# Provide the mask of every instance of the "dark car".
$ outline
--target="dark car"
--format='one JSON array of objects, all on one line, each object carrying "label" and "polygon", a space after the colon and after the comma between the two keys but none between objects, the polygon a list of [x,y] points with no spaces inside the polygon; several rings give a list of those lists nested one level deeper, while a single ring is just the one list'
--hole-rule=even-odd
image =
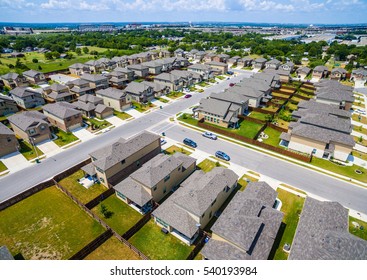
[{"label": "dark car", "polygon": [[215,156],[221,159],[228,161],[230,161],[230,157],[225,153],[221,151],[217,151],[215,154]]},{"label": "dark car", "polygon": [[185,138],[183,141],[183,143],[194,148],[198,147],[197,146],[196,142],[195,142],[192,140],[188,138]]},{"label": "dark car", "polygon": [[187,94],[186,93],[185,98],[189,98],[193,96],[191,94]]},{"label": "dark car", "polygon": [[232,87],[236,84],[233,83],[230,83],[229,86]]}]

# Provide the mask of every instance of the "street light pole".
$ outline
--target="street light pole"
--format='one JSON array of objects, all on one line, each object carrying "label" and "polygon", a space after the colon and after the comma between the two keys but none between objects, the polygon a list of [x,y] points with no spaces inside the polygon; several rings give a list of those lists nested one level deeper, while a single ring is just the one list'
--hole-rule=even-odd
[{"label": "street light pole", "polygon": [[40,162],[39,159],[38,153],[36,147],[34,143],[34,139],[31,137],[29,137],[31,144],[33,147],[36,154],[36,163],[39,163]]}]

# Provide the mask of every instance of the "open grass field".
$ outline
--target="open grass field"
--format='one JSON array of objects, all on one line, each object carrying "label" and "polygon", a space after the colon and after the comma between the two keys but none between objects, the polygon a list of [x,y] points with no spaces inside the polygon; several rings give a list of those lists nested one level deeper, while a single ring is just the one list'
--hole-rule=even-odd
[{"label": "open grass field", "polygon": [[77,180],[82,178],[84,177],[84,173],[81,169],[73,174],[66,178],[62,179],[59,183],[60,185],[64,187],[74,196],[81,202],[85,204],[98,196],[108,189],[101,184],[95,184],[88,188],[88,189],[81,185]]},{"label": "open grass field", "polygon": [[[43,153],[37,146],[33,146],[29,143],[25,141],[20,141],[19,144],[20,144],[20,148],[19,152],[28,160],[31,160],[36,158],[38,153],[38,157],[39,156],[43,155]],[[36,150],[38,152],[35,152],[35,148]]]},{"label": "open grass field", "polygon": [[55,187],[50,187],[29,197],[18,203],[0,212],[0,244],[7,246],[13,255],[18,255],[18,258],[33,259],[67,259],[77,252],[98,236],[104,232],[104,228],[99,223],[94,220],[76,204],[63,193]]},{"label": "open grass field", "polygon": [[147,224],[142,227],[138,232],[129,239],[129,242],[132,244],[152,260],[185,260],[192,250],[193,250],[194,246],[189,246],[185,244],[171,234],[164,234],[159,226],[155,224],[153,220],[150,220]]},{"label": "open grass field", "polygon": [[[95,213],[103,220],[113,229],[119,234],[122,235],[134,225],[142,218],[142,215],[133,209],[114,195],[111,196],[104,200],[99,204],[91,210]],[[101,212],[101,207],[102,203],[110,213],[110,217],[105,217]]]},{"label": "open grass field", "polygon": [[125,245],[119,241],[116,237],[113,236],[110,238],[95,250],[86,257],[85,260],[140,260],[140,258],[130,249]]},{"label": "open grass field", "polygon": [[[278,233],[277,239],[281,238],[279,245],[275,253],[274,259],[279,260],[284,260],[288,259],[288,254],[282,250],[285,243],[292,244],[298,223],[305,199],[294,194],[286,191],[282,189],[278,188],[277,190],[278,194],[278,198],[282,203],[281,210],[284,214],[284,215],[281,227]],[[279,232],[283,232],[283,236],[280,236]]]}]

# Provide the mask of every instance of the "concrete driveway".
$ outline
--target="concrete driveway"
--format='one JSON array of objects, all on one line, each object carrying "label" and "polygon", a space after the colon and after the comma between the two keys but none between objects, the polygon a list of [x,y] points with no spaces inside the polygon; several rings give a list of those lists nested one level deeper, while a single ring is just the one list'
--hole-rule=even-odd
[{"label": "concrete driveway", "polygon": [[111,116],[105,119],[105,120],[109,122],[116,127],[117,127],[127,122],[123,120],[116,116]]},{"label": "concrete driveway", "polygon": [[355,86],[353,87],[358,88],[364,88],[364,81],[355,81]]},{"label": "concrete driveway", "polygon": [[82,128],[79,128],[72,130],[72,133],[82,141],[82,142],[85,141],[89,140],[95,136],[95,135],[88,131],[85,127],[80,127]]},{"label": "concrete driveway", "polygon": [[22,154],[18,152],[14,152],[1,158],[2,161],[6,166],[10,172],[15,172],[25,168],[31,165],[31,164]]},{"label": "concrete driveway", "polygon": [[144,114],[140,112],[135,109],[131,108],[128,109],[124,111],[129,114],[135,118],[138,118],[144,115]]},{"label": "concrete driveway", "polygon": [[153,99],[151,102],[155,105],[159,107],[160,106],[164,107],[165,105],[166,107],[167,103],[162,102],[159,100]]},{"label": "concrete driveway", "polygon": [[37,144],[37,147],[47,156],[51,156],[56,154],[64,150],[59,147],[59,146],[52,141],[51,140],[47,140]]}]

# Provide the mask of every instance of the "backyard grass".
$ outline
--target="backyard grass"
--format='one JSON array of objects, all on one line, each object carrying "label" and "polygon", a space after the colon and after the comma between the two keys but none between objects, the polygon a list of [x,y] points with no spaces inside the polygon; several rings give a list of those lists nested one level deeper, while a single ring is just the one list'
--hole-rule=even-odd
[{"label": "backyard grass", "polygon": [[276,112],[278,109],[278,107],[272,105],[262,108],[263,109],[267,111],[274,112]]},{"label": "backyard grass", "polygon": [[171,93],[166,94],[166,96],[172,99],[175,99],[180,97],[184,95],[184,93],[182,92],[174,91],[169,92]]},{"label": "backyard grass", "polygon": [[104,232],[103,227],[93,219],[76,204],[63,193],[55,187],[50,187],[31,196],[8,208],[0,212],[0,244],[7,246],[13,255],[19,254],[26,259],[67,259],[77,252],[98,236]]},{"label": "backyard grass", "polygon": [[89,118],[83,117],[83,120],[89,124],[90,126],[91,131],[97,131],[105,128],[111,126],[111,125],[112,124],[105,120],[98,120],[94,118]]},{"label": "backyard grass", "polygon": [[352,119],[355,121],[360,122],[364,124],[367,124],[367,118],[359,114],[352,114]]},{"label": "backyard grass", "polygon": [[356,150],[353,150],[352,153],[353,156],[361,159],[367,161],[367,154]]},{"label": "backyard grass", "polygon": [[189,155],[193,152],[188,151],[185,149],[181,147],[178,147],[174,145],[171,146],[165,150],[165,153],[171,155],[177,152],[178,152],[182,153],[186,155]]},{"label": "backyard grass", "polygon": [[263,126],[262,124],[258,124],[247,120],[243,120],[240,122],[240,126],[239,129],[234,129],[233,131],[240,135],[253,139],[254,139],[256,135],[262,127]]},{"label": "backyard grass", "polygon": [[303,99],[297,98],[299,97],[291,96],[293,97],[289,100],[295,101],[294,102],[298,103]]},{"label": "backyard grass", "polygon": [[[367,183],[366,169],[363,168],[355,165],[349,166],[344,166],[338,165],[328,160],[321,159],[316,157],[313,157],[311,163],[313,165],[330,171],[359,181]],[[358,174],[354,171],[358,169],[358,170],[362,171],[362,174]]]},{"label": "backyard grass", "polygon": [[84,171],[80,170],[65,178],[60,181],[59,184],[64,187],[81,202],[85,204],[87,203],[101,194],[105,191],[108,189],[101,184],[95,184],[88,188],[88,189],[81,185],[78,181],[78,179],[80,179],[84,177]]},{"label": "backyard grass", "polygon": [[262,142],[270,145],[276,147],[280,147],[279,145],[281,132],[278,131],[270,127],[267,127],[263,132],[270,137],[267,139],[261,139],[263,140]]},{"label": "backyard grass", "polygon": [[278,124],[276,125],[282,128],[287,129],[288,129],[289,125],[290,122],[285,121],[279,118],[275,118],[274,121]]},{"label": "backyard grass", "polygon": [[265,114],[260,112],[255,112],[253,111],[248,117],[254,118],[257,119],[264,121],[268,120],[270,116],[269,114]]},{"label": "backyard grass", "polygon": [[6,171],[8,169],[2,161],[0,161],[0,173]]},{"label": "backyard grass", "polygon": [[[352,234],[365,240],[367,240],[367,222],[363,221],[353,217],[349,216],[349,232]],[[363,229],[359,228],[361,227],[356,228],[352,223],[353,222],[357,222]]]},{"label": "backyard grass", "polygon": [[307,195],[307,193],[301,190],[286,184],[283,183],[279,185],[289,189],[293,190],[302,194]]},{"label": "backyard grass", "polygon": [[[282,203],[280,211],[284,213],[284,217],[276,239],[275,244],[281,238],[279,245],[275,253],[274,258],[276,260],[288,260],[288,254],[282,250],[285,243],[292,245],[292,242],[295,234],[299,219],[303,206],[305,199],[282,189],[278,188],[277,190],[278,194],[278,198]],[[279,233],[283,233],[282,235]]]},{"label": "backyard grass", "polygon": [[78,138],[70,132],[66,132],[60,129],[56,128],[54,128],[54,133],[58,138],[54,140],[55,145],[56,144],[60,147],[64,146],[78,140]]},{"label": "backyard grass", "polygon": [[367,129],[363,127],[362,126],[362,125],[358,126],[353,126],[353,130],[355,130],[355,131],[366,135],[367,138]]},{"label": "backyard grass", "polygon": [[152,260],[185,260],[192,250],[193,250],[194,246],[189,246],[185,244],[171,234],[166,234],[162,232],[160,227],[153,222],[151,219],[147,224],[142,227],[138,232],[129,239],[129,242],[132,244]]},{"label": "backyard grass", "polygon": [[[122,235],[139,221],[142,217],[142,215],[133,209],[114,195],[112,195],[106,199],[91,210],[98,215],[103,220],[113,229],[118,233]],[[109,217],[105,217],[101,212],[101,204],[105,205],[105,206],[110,215]]]},{"label": "backyard grass", "polygon": [[218,165],[222,167],[224,167],[224,166],[219,164],[219,161],[218,164],[215,162],[208,159],[206,159],[204,160],[196,166],[198,167],[198,168],[207,173],[208,172],[210,171]]},{"label": "backyard grass", "polygon": [[238,181],[238,184],[240,188],[239,191],[243,191],[247,186],[249,182],[247,181],[253,182],[257,182],[260,180],[249,175],[245,175],[247,174],[243,175]]},{"label": "backyard grass", "polygon": [[367,146],[367,136],[365,137],[361,137],[353,136],[354,141],[358,144],[363,146]]},{"label": "backyard grass", "polygon": [[117,237],[112,236],[100,246],[86,257],[85,260],[140,260],[140,258],[130,249],[116,238]]},{"label": "backyard grass", "polygon": [[[27,160],[31,160],[36,158],[38,153],[38,157],[39,156],[43,155],[43,153],[37,146],[33,146],[29,143],[25,141],[19,141],[20,146],[20,150],[19,151]],[[37,154],[36,155],[35,148],[37,152]]]},{"label": "backyard grass", "polygon": [[288,109],[292,111],[297,110],[298,106],[297,105],[290,102],[288,102],[287,105]]},{"label": "backyard grass", "polygon": [[287,100],[290,96],[286,94],[277,93],[273,93],[271,94],[275,97],[278,97],[287,98]]},{"label": "backyard grass", "polygon": [[115,110],[113,114],[115,116],[123,120],[124,120],[128,119],[132,117],[131,115],[125,112],[120,112]]},{"label": "backyard grass", "polygon": [[357,101],[353,102],[353,105],[356,106],[360,107],[364,107],[364,102],[362,101]]}]

